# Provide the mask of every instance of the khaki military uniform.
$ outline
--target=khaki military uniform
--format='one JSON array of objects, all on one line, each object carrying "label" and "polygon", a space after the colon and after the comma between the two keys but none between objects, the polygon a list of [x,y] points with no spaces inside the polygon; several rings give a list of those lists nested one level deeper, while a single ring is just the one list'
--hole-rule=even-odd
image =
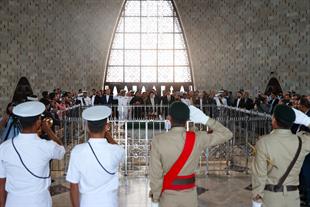
[{"label": "khaki military uniform", "polygon": [[252,183],[253,189],[252,191],[254,199],[258,195],[262,197],[263,205],[265,207],[300,207],[299,191],[287,191],[285,187],[284,188],[284,192],[275,192],[265,191],[264,189],[266,184],[276,185],[284,174],[294,157],[297,151],[298,145],[298,139],[297,135],[302,139],[302,147],[301,152],[293,168],[284,182],[283,186],[298,186],[299,184],[299,174],[305,157],[310,151],[310,134],[303,132],[301,132],[296,135],[292,134],[290,130],[276,129],[269,134],[261,138],[256,145],[256,155],[252,164]]},{"label": "khaki military uniform", "polygon": [[[150,169],[150,182],[151,192],[153,195],[153,200],[159,200],[160,207],[193,207],[198,206],[197,201],[197,195],[196,188],[181,191],[167,190],[161,195],[163,180],[164,175],[169,171],[172,166],[176,161],[183,150],[186,136],[186,131],[184,127],[174,127],[168,132],[154,137],[152,143]],[[233,136],[231,131],[215,120],[210,118],[206,124],[214,131],[210,134],[204,131],[195,132],[196,134],[196,139],[193,151],[178,176],[189,175],[195,172],[195,170],[198,165],[201,153],[206,147],[220,144],[226,142]]]}]

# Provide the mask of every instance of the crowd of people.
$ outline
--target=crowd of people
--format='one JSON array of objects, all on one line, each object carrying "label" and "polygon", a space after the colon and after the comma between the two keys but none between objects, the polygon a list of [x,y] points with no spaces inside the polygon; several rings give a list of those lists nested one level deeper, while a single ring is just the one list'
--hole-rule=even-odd
[{"label": "crowd of people", "polygon": [[78,92],[67,92],[57,88],[51,92],[43,91],[40,101],[46,105],[53,114],[55,114],[61,118],[62,114],[61,112],[77,105],[80,105],[86,107],[97,105],[104,105],[113,106],[112,116],[117,119],[123,120],[137,118],[141,119],[149,117],[165,118],[168,112],[167,111],[169,105],[176,101],[181,101],[188,105],[195,105],[202,109],[204,105],[213,107],[220,106],[228,106],[243,109],[257,111],[263,113],[272,114],[275,106],[282,103],[295,108],[299,108],[299,102],[303,104],[306,100],[310,101],[310,95],[301,95],[293,91],[289,91],[277,94],[272,92],[265,94],[259,92],[254,96],[250,96],[249,92],[241,89],[234,94],[231,91],[223,90],[216,91],[211,89],[209,92],[203,91],[180,92],[164,91],[160,92],[153,89],[146,91],[130,91],[122,89],[117,93],[112,93],[111,89],[100,90],[92,89],[91,93],[79,89]]},{"label": "crowd of people", "polygon": [[[310,100],[310,95],[300,95],[293,91],[289,91],[277,94],[272,92],[265,94],[259,92],[254,96],[250,96],[249,92],[241,89],[234,94],[230,91],[224,90],[199,91],[179,92],[165,91],[159,92],[154,89],[142,92],[140,91],[130,91],[122,89],[116,94],[111,92],[111,89],[100,90],[92,89],[91,93],[79,89],[78,92],[72,92],[64,91],[58,88],[51,92],[43,91],[40,100],[43,103],[54,111],[63,111],[77,105],[85,107],[96,105],[107,105],[117,107],[117,111],[121,111],[121,108],[132,106],[138,107],[145,106],[150,106],[152,110],[159,114],[157,106],[168,106],[177,101],[181,101],[189,105],[203,106],[207,105],[220,106],[229,106],[249,110],[253,110],[264,113],[272,114],[275,106],[282,103],[293,107],[298,107],[299,101],[302,99],[306,99]],[[125,115],[122,115],[121,119],[129,118]],[[31,98],[36,98],[36,96]]]},{"label": "crowd of people", "polygon": [[[77,106],[88,107],[96,105],[106,105],[112,108],[112,117],[117,120],[138,119],[165,119],[168,114],[169,105],[176,101],[181,101],[187,105],[194,105],[201,109],[206,113],[212,117],[212,110],[217,107],[223,106],[227,106],[241,109],[252,110],[268,114],[272,114],[275,107],[279,104],[284,104],[305,111],[299,107],[307,106],[310,99],[310,95],[300,95],[293,91],[289,91],[282,93],[276,94],[272,92],[265,94],[258,92],[256,96],[250,96],[249,92],[241,89],[234,94],[230,91],[224,90],[196,91],[182,92],[162,91],[160,92],[153,89],[146,91],[130,91],[122,89],[117,94],[109,88],[102,90],[92,89],[91,94],[87,91],[80,89],[76,92],[65,91],[59,88],[57,88],[50,92],[44,90],[40,96],[32,95],[26,98],[29,100],[38,100],[46,106],[46,110],[45,115],[52,118],[54,122],[53,127],[58,126],[60,121],[66,113],[65,112]],[[8,104],[6,112],[2,117],[0,123],[0,128],[9,125],[13,121],[9,119],[12,112],[12,107],[17,104],[13,102]],[[11,134],[2,135],[2,139],[9,136],[15,136],[11,129]]]}]

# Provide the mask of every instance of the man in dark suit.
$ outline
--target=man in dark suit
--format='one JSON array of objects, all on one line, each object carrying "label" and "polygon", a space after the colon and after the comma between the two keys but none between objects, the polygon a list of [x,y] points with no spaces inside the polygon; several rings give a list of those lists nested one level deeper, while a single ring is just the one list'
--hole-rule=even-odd
[{"label": "man in dark suit", "polygon": [[165,119],[166,116],[168,116],[168,112],[169,106],[170,105],[175,101],[175,97],[170,94],[170,91],[165,91],[164,96],[161,97],[162,107],[163,107],[162,109],[162,113]]},{"label": "man in dark suit", "polygon": [[141,91],[137,91],[132,99],[131,98],[130,105],[134,105],[132,112],[133,113],[132,116],[133,118],[137,119],[141,118],[140,119],[144,117],[143,114],[144,116],[144,111],[142,95],[140,92]]},{"label": "man in dark suit", "polygon": [[92,89],[92,94],[90,98],[91,98],[92,104],[93,105],[99,105],[101,101],[101,99],[99,91],[96,91],[96,89]]},{"label": "man in dark suit", "polygon": [[171,105],[175,100],[176,99],[172,96],[171,95],[169,91],[166,91],[164,95],[164,96],[161,97],[162,103],[162,105]]},{"label": "man in dark suit", "polygon": [[105,93],[101,98],[100,104],[101,103],[103,105],[112,105],[113,103],[113,96],[111,94],[111,90],[109,89],[107,89],[106,88]]},{"label": "man in dark suit", "polygon": [[158,111],[158,107],[160,103],[160,99],[153,90],[151,90],[148,97],[146,102],[147,108],[146,107],[147,111],[147,114],[153,118],[156,118],[153,116],[155,116],[159,114]]},{"label": "man in dark suit", "polygon": [[237,108],[243,108],[244,106],[244,102],[243,95],[241,91],[238,91],[237,93],[237,97],[234,102],[234,105],[233,106]]},{"label": "man in dark suit", "polygon": [[242,107],[248,110],[252,110],[254,107],[254,103],[252,99],[250,97],[249,99],[249,94],[246,90],[246,92],[244,92],[244,99],[243,97],[244,101],[244,106]]},{"label": "man in dark suit", "polygon": [[279,103],[279,99],[278,98],[274,92],[272,92],[270,96],[271,96],[271,100],[268,102],[269,106],[269,113],[272,114],[273,114],[274,109],[277,104]]}]

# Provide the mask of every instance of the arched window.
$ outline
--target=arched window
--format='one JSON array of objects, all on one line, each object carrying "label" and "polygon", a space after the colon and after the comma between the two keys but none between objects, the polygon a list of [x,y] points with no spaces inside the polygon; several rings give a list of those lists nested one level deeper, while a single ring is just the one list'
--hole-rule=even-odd
[{"label": "arched window", "polygon": [[192,79],[191,66],[189,58],[188,51],[182,27],[176,10],[173,1],[169,0],[127,0],[124,4],[114,35],[107,63],[106,70],[105,85],[116,86],[122,89],[125,85],[131,88],[134,86],[141,90],[144,85],[149,90],[155,85],[159,88],[164,85],[167,89],[173,85],[180,89],[183,85],[187,90],[192,84]]}]

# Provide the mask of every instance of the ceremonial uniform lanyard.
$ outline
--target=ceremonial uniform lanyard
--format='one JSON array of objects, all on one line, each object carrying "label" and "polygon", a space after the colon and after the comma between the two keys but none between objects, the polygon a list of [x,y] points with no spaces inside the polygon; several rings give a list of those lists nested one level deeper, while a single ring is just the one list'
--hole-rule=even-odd
[{"label": "ceremonial uniform lanyard", "polygon": [[49,169],[49,173],[48,177],[40,176],[38,176],[31,171],[25,164],[21,157],[21,156],[16,147],[14,143],[14,141],[15,137],[11,139],[13,140],[11,141],[14,149],[16,152],[22,164],[27,171],[33,176],[40,179],[47,179],[51,177],[51,173]]},{"label": "ceremonial uniform lanyard", "polygon": [[103,170],[107,173],[111,175],[115,175],[117,173],[115,172],[110,172],[102,165],[94,151],[89,141],[87,142],[91,150],[97,161]]}]

